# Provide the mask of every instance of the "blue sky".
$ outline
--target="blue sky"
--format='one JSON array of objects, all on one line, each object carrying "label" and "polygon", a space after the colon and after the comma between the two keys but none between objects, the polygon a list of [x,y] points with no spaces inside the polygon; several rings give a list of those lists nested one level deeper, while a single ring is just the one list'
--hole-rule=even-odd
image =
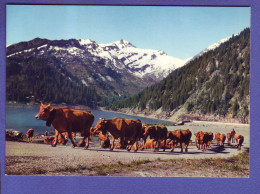
[{"label": "blue sky", "polygon": [[123,39],[129,41],[138,48],[149,49],[163,50],[169,55],[182,59],[186,59],[195,55],[205,48],[214,43],[233,34],[237,34],[245,28],[250,26],[250,7],[191,7],[169,6],[72,6],[50,5],[7,5],[7,20],[6,24],[7,36],[6,43],[7,45],[31,40],[37,37],[53,40],[76,38],[95,40],[98,43],[109,43]]}]

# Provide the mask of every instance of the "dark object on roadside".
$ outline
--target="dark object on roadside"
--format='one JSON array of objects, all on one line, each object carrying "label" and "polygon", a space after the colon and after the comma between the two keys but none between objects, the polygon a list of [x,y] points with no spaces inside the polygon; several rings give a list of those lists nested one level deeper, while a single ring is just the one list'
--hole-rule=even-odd
[{"label": "dark object on roadside", "polygon": [[22,132],[17,131],[10,129],[6,129],[6,140],[11,141],[22,141],[22,136],[23,136]]}]

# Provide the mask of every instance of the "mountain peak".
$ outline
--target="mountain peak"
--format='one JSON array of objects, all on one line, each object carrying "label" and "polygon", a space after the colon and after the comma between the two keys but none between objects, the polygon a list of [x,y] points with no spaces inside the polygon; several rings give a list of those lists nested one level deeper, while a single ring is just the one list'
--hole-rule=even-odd
[{"label": "mountain peak", "polygon": [[133,44],[125,40],[121,39],[121,40],[114,42],[106,44],[99,44],[100,46],[105,47],[113,47],[115,46],[119,48],[117,49],[130,48],[136,48]]}]

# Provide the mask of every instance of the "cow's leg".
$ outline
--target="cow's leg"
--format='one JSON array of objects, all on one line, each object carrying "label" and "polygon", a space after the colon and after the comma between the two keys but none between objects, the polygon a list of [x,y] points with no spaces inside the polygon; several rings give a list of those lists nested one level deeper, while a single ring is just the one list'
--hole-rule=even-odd
[{"label": "cow's leg", "polygon": [[182,143],[180,141],[181,152],[183,152],[183,150]]},{"label": "cow's leg", "polygon": [[135,140],[130,140],[132,141],[128,141],[128,143],[127,148],[126,146],[127,151],[131,151],[132,147],[134,147],[135,142],[136,144]]},{"label": "cow's leg", "polygon": [[157,141],[153,140],[152,143],[153,151],[155,152],[156,151],[156,147]]},{"label": "cow's leg", "polygon": [[157,150],[157,148],[159,145],[158,139],[156,142],[155,140],[154,151],[155,153]]},{"label": "cow's leg", "polygon": [[158,140],[157,152],[158,151],[159,151],[161,144],[161,140]]},{"label": "cow's leg", "polygon": [[113,151],[114,147],[115,138],[112,136],[112,145],[110,145],[110,151]]},{"label": "cow's leg", "polygon": [[171,152],[174,152],[175,144],[172,144],[172,147]]},{"label": "cow's leg", "polygon": [[125,145],[125,139],[123,135],[120,139],[121,139],[121,143],[122,149],[126,149],[125,148],[127,149],[128,143],[128,141],[126,147]]},{"label": "cow's leg", "polygon": [[134,152],[137,152],[138,150],[138,139],[137,137],[135,141],[136,147],[134,150]]},{"label": "cow's leg", "polygon": [[166,142],[167,138],[165,136],[164,141],[164,145],[163,152],[165,152],[166,146]]},{"label": "cow's leg", "polygon": [[198,150],[200,150],[200,144],[199,139],[197,145]]},{"label": "cow's leg", "polygon": [[72,146],[71,144],[72,148],[76,147],[76,145],[74,139],[73,140],[71,131],[68,131],[68,135],[70,140],[72,144]]},{"label": "cow's leg", "polygon": [[188,152],[188,144],[186,144],[185,152]]},{"label": "cow's leg", "polygon": [[88,149],[89,145],[89,135],[85,137],[85,145],[84,149]]},{"label": "cow's leg", "polygon": [[59,131],[55,129],[55,137],[52,144],[51,143],[52,147],[56,147],[58,139],[59,132],[57,132]]},{"label": "cow's leg", "polygon": [[170,147],[172,147],[171,152],[174,152],[175,144],[176,143],[172,142],[172,146]]},{"label": "cow's leg", "polygon": [[143,138],[142,141],[142,145],[141,150],[144,150],[146,141],[146,138]]},{"label": "cow's leg", "polygon": [[189,141],[186,141],[185,143],[186,145],[185,152],[188,152],[188,149]]}]

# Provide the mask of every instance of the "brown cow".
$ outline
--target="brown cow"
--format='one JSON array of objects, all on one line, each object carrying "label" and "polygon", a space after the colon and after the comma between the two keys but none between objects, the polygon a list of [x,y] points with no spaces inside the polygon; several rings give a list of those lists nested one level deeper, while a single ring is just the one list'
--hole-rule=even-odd
[{"label": "brown cow", "polygon": [[101,118],[99,120],[95,128],[95,131],[99,130],[103,131],[102,132],[104,136],[109,131],[112,136],[112,144],[110,148],[111,152],[114,148],[114,140],[120,138],[122,146],[123,147],[125,146],[125,142],[129,142],[129,146],[127,146],[127,150],[130,151],[134,143],[136,143],[136,146],[135,153],[138,149],[138,141],[141,136],[141,131],[142,125],[140,120],[139,119],[133,120],[135,119],[130,119],[120,118],[116,117],[116,118],[105,120],[107,119]]},{"label": "brown cow", "polygon": [[198,149],[202,149],[200,150],[205,151],[210,144],[211,140],[212,142],[213,136],[212,138],[213,134],[214,133],[209,132],[205,132],[202,131],[195,133],[195,143]]},{"label": "brown cow", "polygon": [[30,128],[26,133],[27,140],[28,142],[32,142],[32,138],[34,134],[34,129],[32,128]]},{"label": "brown cow", "polygon": [[[54,139],[52,142],[53,147],[54,146],[58,143],[58,144],[62,145],[66,145],[68,141],[69,136],[68,132],[59,133],[59,131],[55,129],[55,136],[56,137],[57,135],[57,139],[55,138]],[[71,135],[73,140],[75,141],[76,137],[76,133],[74,132],[72,132]],[[57,143],[56,142],[54,141],[57,141]]]},{"label": "brown cow", "polygon": [[186,144],[185,152],[188,152],[188,145],[189,145],[192,134],[190,130],[189,129],[183,130],[185,129],[183,129],[179,130],[169,131],[167,135],[167,138],[171,140],[172,142],[172,148],[171,152],[173,152],[176,144],[180,143],[181,151],[182,153],[183,151],[182,143]]},{"label": "brown cow", "polygon": [[208,137],[209,137],[207,146],[210,147],[211,147],[211,144],[214,137],[214,134],[211,132],[206,132],[208,133]]},{"label": "brown cow", "polygon": [[238,150],[241,150],[242,143],[244,142],[244,137],[243,136],[239,134],[235,134],[235,138]]},{"label": "brown cow", "polygon": [[[57,133],[62,133],[67,132],[70,139],[72,143],[72,147],[75,147],[76,145],[73,138],[72,137],[72,132],[79,132],[81,136],[83,136],[86,143],[85,148],[86,149],[88,148],[89,144],[90,128],[92,125],[94,120],[94,116],[92,115],[90,111],[83,111],[66,108],[56,108],[52,107],[49,105],[43,105],[43,103],[40,107],[39,113],[35,116],[37,120],[38,119],[46,121],[46,125],[49,126],[53,125],[53,127],[59,132]],[[56,132],[55,137],[55,141],[53,145],[51,146],[56,146],[58,137]]]},{"label": "brown cow", "polygon": [[99,134],[99,137],[101,148],[109,148],[110,146],[110,141],[108,133],[107,132],[104,136],[101,131]]},{"label": "brown cow", "polygon": [[[144,147],[145,149],[154,148],[155,147],[154,142],[156,142],[152,139],[147,139],[149,140],[146,140]],[[167,143],[167,140],[166,143],[166,149],[170,149],[171,147],[171,145]],[[163,140],[160,145],[159,148],[163,148],[164,146],[164,140]],[[142,145],[140,145],[140,148],[142,148]]]},{"label": "brown cow", "polygon": [[222,144],[220,142],[220,135],[222,135],[218,132],[215,133],[215,138],[217,141],[217,145],[218,145]]},{"label": "brown cow", "polygon": [[[62,145],[66,145],[68,141],[68,133],[66,132],[60,134],[56,129],[55,131],[55,135],[59,136],[58,137],[57,140],[57,144]],[[55,145],[55,137],[47,137],[44,139],[44,143],[47,144]],[[75,140],[76,133],[75,134],[73,131],[72,136]]]},{"label": "brown cow", "polygon": [[99,137],[99,141],[102,149],[103,148],[109,148],[110,146],[110,141],[109,137],[108,132],[104,135],[103,135],[101,130],[95,130],[95,128],[91,127],[90,131],[92,136],[98,135]]},{"label": "brown cow", "polygon": [[143,136],[142,136],[144,141],[143,142],[143,147],[145,144],[146,140],[149,134],[151,140],[152,138],[155,143],[154,151],[159,151],[159,148],[162,140],[163,141],[164,139],[164,146],[163,150],[164,152],[166,147],[167,133],[168,131],[166,127],[164,126],[154,125],[156,126],[151,126],[147,125],[145,128]]},{"label": "brown cow", "polygon": [[145,128],[149,126],[149,124],[142,124],[141,133],[141,137],[139,138],[142,138],[142,146],[141,144],[140,148],[142,151],[145,147],[147,137],[144,137],[145,129]]},{"label": "brown cow", "polygon": [[221,133],[220,136],[220,146],[224,147],[224,143],[226,139],[226,135]]},{"label": "brown cow", "polygon": [[201,132],[198,132],[194,134],[195,136],[195,146],[199,149],[200,149],[199,145],[200,133]]}]

